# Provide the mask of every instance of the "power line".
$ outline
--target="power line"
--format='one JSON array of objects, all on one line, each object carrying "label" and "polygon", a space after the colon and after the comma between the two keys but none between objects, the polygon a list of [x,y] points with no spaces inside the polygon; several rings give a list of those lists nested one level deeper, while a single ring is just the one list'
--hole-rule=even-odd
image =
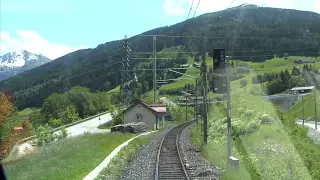
[{"label": "power line", "polygon": [[228,5],[227,9],[229,9],[231,5],[236,1],[234,0]]},{"label": "power line", "polygon": [[[127,70],[120,70],[123,71],[129,71],[133,72],[134,71],[153,71],[153,69],[144,68],[142,69]],[[164,71],[169,69],[182,70],[188,70],[188,68],[167,68],[163,69],[155,69],[158,71]]]},{"label": "power line", "polygon": [[192,2],[188,15],[186,20],[188,20],[190,14],[194,3],[194,0],[192,0]]},{"label": "power line", "polygon": [[[181,58],[157,58],[157,60],[184,60]],[[150,58],[131,58],[129,59],[136,60],[153,60]]]},{"label": "power line", "polygon": [[[268,49],[249,50],[225,50],[228,52],[268,52],[283,51],[300,50],[310,49],[314,49],[318,47],[309,47],[307,48],[296,48],[280,49],[272,49],[266,50]],[[158,52],[157,55],[164,54],[193,54],[202,53],[200,52],[195,51],[192,51],[188,52]],[[133,54],[138,55],[148,55],[153,53],[151,52],[133,52]],[[210,51],[206,52],[207,53]]]},{"label": "power line", "polygon": [[272,39],[289,38],[291,39],[296,38],[320,38],[320,35],[310,36],[300,36],[284,37],[285,36],[279,37],[269,37],[265,36],[247,37],[231,37],[233,36],[227,37],[221,37],[215,36],[217,37],[209,36],[189,36],[179,35],[181,36],[175,35],[139,35],[137,36],[148,37],[155,36],[162,37],[179,38],[201,38],[203,37],[207,39]]},{"label": "power line", "polygon": [[193,18],[194,18],[197,11],[198,7],[200,3],[200,0],[199,0],[196,8],[194,13]]}]

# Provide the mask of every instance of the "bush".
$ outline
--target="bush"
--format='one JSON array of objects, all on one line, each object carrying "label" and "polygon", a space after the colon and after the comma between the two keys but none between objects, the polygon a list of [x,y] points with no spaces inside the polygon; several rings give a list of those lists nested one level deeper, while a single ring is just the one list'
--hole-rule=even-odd
[{"label": "bush", "polygon": [[247,80],[246,79],[242,79],[240,82],[241,87],[243,87],[247,86]]},{"label": "bush", "polygon": [[248,109],[247,110],[246,109],[244,113],[246,118],[249,119],[253,116],[253,111]]},{"label": "bush", "polygon": [[236,68],[236,73],[239,74],[245,74],[250,73],[250,71],[249,67],[240,67]]},{"label": "bush", "polygon": [[28,130],[32,130],[32,124],[28,121],[30,120],[24,120],[22,126],[23,128]]},{"label": "bush", "polygon": [[271,115],[267,114],[263,113],[265,114],[260,115],[259,119],[261,124],[271,124],[272,122],[273,120],[274,122],[274,119]]},{"label": "bush", "polygon": [[57,133],[55,134],[52,128],[47,124],[45,125],[40,127],[36,129],[36,143],[38,146],[42,146],[50,143],[56,140],[64,138],[68,136],[68,133],[66,129],[64,127],[61,131],[61,133]]},{"label": "bush", "polygon": [[231,135],[237,137],[244,134],[245,134],[246,130],[245,132],[245,123],[240,119],[233,119],[232,122],[232,134],[234,135]]},{"label": "bush", "polygon": [[51,142],[54,141],[55,137],[54,133],[51,127],[47,124],[46,125],[38,127],[36,130],[36,143],[38,146],[42,146]]},{"label": "bush", "polygon": [[61,132],[62,134],[62,138],[65,138],[70,134],[68,133],[66,128],[62,128]]},{"label": "bush", "polygon": [[62,114],[61,117],[63,124],[69,124],[75,122],[79,120],[79,113],[77,111],[75,106],[73,105],[69,105]]},{"label": "bush", "polygon": [[245,129],[246,133],[252,133],[256,131],[257,129],[258,131],[259,126],[259,122],[257,120],[253,120],[251,121],[247,124]]},{"label": "bush", "polygon": [[50,118],[49,123],[50,126],[54,128],[61,126],[61,120],[59,119]]},{"label": "bush", "polygon": [[113,118],[112,123],[113,127],[115,125],[123,124],[124,121],[123,114],[119,114],[117,115]]}]

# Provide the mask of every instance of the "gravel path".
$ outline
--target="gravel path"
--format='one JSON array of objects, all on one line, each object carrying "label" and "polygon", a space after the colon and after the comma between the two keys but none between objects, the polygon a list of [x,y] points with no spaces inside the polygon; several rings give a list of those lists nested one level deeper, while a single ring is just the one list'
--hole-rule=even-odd
[{"label": "gravel path", "polygon": [[[308,129],[308,135],[316,144],[320,145],[320,124],[318,125],[318,129],[316,130],[314,126],[314,125],[313,121],[312,123],[308,122],[305,122],[305,127],[309,128]],[[302,126],[302,120],[298,120],[296,123]]]},{"label": "gravel path", "polygon": [[316,129],[310,128],[308,126],[308,136],[313,140],[314,140],[315,143],[319,145],[320,145],[320,132],[315,130]]},{"label": "gravel path", "polygon": [[153,138],[138,152],[136,156],[125,169],[123,173],[120,178],[120,180],[149,180],[154,179],[154,175],[156,158],[159,145],[163,137],[164,133],[168,131],[170,129],[168,129],[163,132],[159,133]]},{"label": "gravel path", "polygon": [[182,131],[180,137],[180,147],[182,151],[182,155],[184,160],[185,166],[189,174],[190,178],[190,179],[205,180],[215,180],[219,179],[219,176],[221,169],[209,164],[207,160],[203,158],[199,151],[192,145],[190,137],[190,133],[191,129],[194,124],[190,125],[183,130]]}]

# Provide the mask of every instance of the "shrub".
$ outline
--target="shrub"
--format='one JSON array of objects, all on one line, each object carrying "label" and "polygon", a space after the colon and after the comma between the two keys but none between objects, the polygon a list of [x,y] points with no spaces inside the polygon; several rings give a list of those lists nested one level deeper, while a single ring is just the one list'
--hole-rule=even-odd
[{"label": "shrub", "polygon": [[248,109],[247,110],[246,109],[244,113],[246,118],[249,119],[253,116],[253,111]]},{"label": "shrub", "polygon": [[38,146],[42,146],[51,142],[55,139],[55,136],[53,131],[51,127],[47,124],[46,125],[38,127],[36,130],[36,134],[37,140],[36,138],[36,143]]},{"label": "shrub", "polygon": [[42,146],[50,143],[56,140],[64,138],[68,136],[68,133],[66,129],[64,127],[61,131],[61,133],[57,133],[55,134],[52,128],[47,124],[46,125],[38,127],[36,130],[36,143],[38,146]]},{"label": "shrub", "polygon": [[112,121],[112,125],[114,125],[123,124],[124,120],[123,122],[123,114],[119,114],[115,116]]},{"label": "shrub", "polygon": [[61,126],[61,120],[59,119],[50,118],[49,123],[50,126],[54,128]]},{"label": "shrub", "polygon": [[259,122],[257,120],[253,120],[251,121],[247,124],[245,129],[246,133],[252,133],[256,131],[259,127]]},{"label": "shrub", "polygon": [[236,68],[236,73],[239,74],[245,74],[250,73],[250,69],[247,67],[240,67]]},{"label": "shrub", "polygon": [[32,124],[28,121],[30,120],[24,120],[22,126],[23,128],[28,130],[32,130]]},{"label": "shrub", "polygon": [[274,119],[271,115],[265,113],[261,115],[260,114],[259,119],[261,124],[271,124]]},{"label": "shrub", "polygon": [[243,87],[247,86],[247,80],[246,79],[242,79],[240,82],[241,87]]},{"label": "shrub", "polygon": [[62,134],[62,138],[65,138],[70,134],[68,133],[66,128],[62,128],[61,132]]},{"label": "shrub", "polygon": [[62,114],[61,117],[63,124],[67,124],[78,121],[79,119],[79,113],[77,111],[75,106],[73,105],[69,105]]},{"label": "shrub", "polygon": [[234,135],[231,135],[237,137],[244,134],[245,134],[246,130],[245,132],[245,123],[240,119],[233,119],[232,122],[232,134]]}]

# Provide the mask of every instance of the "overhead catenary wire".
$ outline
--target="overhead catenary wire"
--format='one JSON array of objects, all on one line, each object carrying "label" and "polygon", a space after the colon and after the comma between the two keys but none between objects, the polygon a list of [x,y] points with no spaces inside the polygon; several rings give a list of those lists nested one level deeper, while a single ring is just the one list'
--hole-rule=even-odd
[{"label": "overhead catenary wire", "polygon": [[194,18],[200,3],[200,0],[199,0],[196,8],[194,13],[193,18]]},{"label": "overhead catenary wire", "polygon": [[223,37],[219,36],[200,36],[192,35],[194,36],[188,35],[190,36],[182,35],[167,35],[160,34],[156,35],[138,35],[136,36],[149,37],[154,37],[152,36],[163,37],[180,38],[197,38],[214,39],[274,39],[287,38],[291,39],[296,38],[320,38],[320,35],[301,36],[297,36],[287,37],[283,36],[279,37],[275,36],[274,37],[262,36],[254,36],[248,37],[232,36],[226,37],[228,36]]},{"label": "overhead catenary wire", "polygon": [[192,3],[190,9],[188,13],[186,21],[187,20],[188,20],[190,13],[191,13],[194,2],[194,0],[192,0]]},{"label": "overhead catenary wire", "polygon": [[[314,49],[318,47],[308,47],[306,48],[295,48],[279,49],[268,49],[270,50],[265,49],[249,50],[226,50],[226,52],[269,52],[284,51],[288,51],[299,50]],[[157,55],[162,54],[193,54],[202,53],[200,52],[195,51],[193,52],[185,52],[181,51],[183,52],[158,52]],[[152,52],[134,52],[131,54],[140,55],[145,55],[152,54]],[[210,51],[206,52],[207,53]]]}]

